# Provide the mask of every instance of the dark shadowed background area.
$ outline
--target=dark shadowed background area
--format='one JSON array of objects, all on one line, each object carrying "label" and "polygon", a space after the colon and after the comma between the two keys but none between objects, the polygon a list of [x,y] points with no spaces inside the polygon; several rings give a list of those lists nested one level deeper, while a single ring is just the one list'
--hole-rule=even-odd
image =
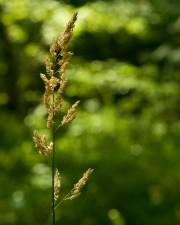
[{"label": "dark shadowed background area", "polygon": [[180,0],[96,0],[66,0],[62,1],[48,0],[0,0],[0,149],[0,225],[45,225],[51,208],[51,175],[50,162],[37,154],[32,141],[32,135],[35,128],[45,132],[45,111],[41,101],[44,87],[39,77],[40,72],[45,72],[44,64],[51,41],[62,32],[68,19],[76,9],[79,13],[78,19],[71,44],[71,48],[75,54],[66,73],[69,79],[69,83],[64,95],[65,105],[77,99],[81,100],[78,116],[69,127],[59,132],[56,143],[57,149],[57,166],[61,172],[62,180],[61,196],[70,189],[88,167],[93,167],[95,171],[88,184],[84,189],[81,197],[73,201],[65,202],[57,211],[57,224],[72,225],[176,225],[180,224],[180,104]]}]

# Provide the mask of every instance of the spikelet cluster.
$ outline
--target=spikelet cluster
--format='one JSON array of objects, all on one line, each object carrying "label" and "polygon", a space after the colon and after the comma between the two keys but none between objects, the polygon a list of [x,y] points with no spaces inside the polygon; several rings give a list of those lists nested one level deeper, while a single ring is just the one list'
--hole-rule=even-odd
[{"label": "spikelet cluster", "polygon": [[42,137],[39,135],[37,129],[36,131],[35,129],[33,138],[35,145],[35,146],[40,154],[45,155],[43,156],[48,156],[52,151],[53,147],[53,143],[51,141],[49,145],[47,142],[47,140],[45,135],[42,135]]},{"label": "spikelet cluster", "polygon": [[57,199],[58,201],[59,195],[61,184],[60,174],[57,168],[56,170],[54,180],[54,199],[56,203]]},{"label": "spikelet cluster", "polygon": [[76,109],[80,101],[76,101],[69,109],[67,113],[63,118],[61,122],[61,126],[63,126],[69,123],[75,118],[77,113],[76,114]]},{"label": "spikelet cluster", "polygon": [[93,172],[93,169],[89,168],[83,175],[81,179],[75,184],[71,192],[66,196],[65,196],[64,200],[72,200],[78,197],[81,193],[82,188],[84,187],[88,180],[90,176]]}]

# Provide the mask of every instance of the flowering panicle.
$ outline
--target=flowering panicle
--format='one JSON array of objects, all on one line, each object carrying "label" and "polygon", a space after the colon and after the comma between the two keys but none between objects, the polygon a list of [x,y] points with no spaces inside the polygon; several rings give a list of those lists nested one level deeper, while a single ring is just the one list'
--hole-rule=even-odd
[{"label": "flowering panicle", "polygon": [[46,70],[46,74],[39,74],[44,84],[45,88],[44,97],[43,101],[47,112],[47,127],[52,131],[53,142],[48,143],[45,135],[40,136],[36,130],[34,132],[33,138],[35,146],[40,154],[47,156],[52,152],[52,214],[53,224],[55,224],[55,209],[57,205],[61,202],[65,200],[71,200],[75,198],[80,194],[82,189],[86,183],[93,170],[89,169],[84,173],[82,178],[75,184],[72,190],[58,203],[59,196],[61,185],[61,180],[59,171],[55,167],[55,134],[57,130],[56,128],[59,128],[70,123],[76,116],[77,112],[76,111],[78,105],[80,101],[76,101],[68,110],[62,119],[59,126],[55,122],[55,116],[58,116],[58,113],[62,111],[62,96],[65,88],[67,84],[67,80],[65,76],[65,72],[73,53],[68,50],[68,46],[71,39],[74,26],[77,19],[77,14],[75,12],[67,24],[65,30],[60,37],[54,40],[51,45],[49,51],[51,56],[45,61]]},{"label": "flowering panicle", "polygon": [[34,132],[34,134],[33,138],[35,145],[35,146],[40,154],[47,156],[52,152],[53,147],[53,143],[51,141],[49,145],[47,142],[47,140],[44,134],[41,138],[37,131],[36,129]]}]

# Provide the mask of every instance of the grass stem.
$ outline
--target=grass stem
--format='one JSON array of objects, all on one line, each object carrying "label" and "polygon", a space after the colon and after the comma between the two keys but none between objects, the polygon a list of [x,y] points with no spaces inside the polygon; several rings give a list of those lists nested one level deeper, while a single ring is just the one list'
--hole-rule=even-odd
[{"label": "grass stem", "polygon": [[54,116],[54,92],[53,94],[53,119],[52,134],[53,147],[52,154],[52,225],[55,225],[55,205],[54,190],[54,184],[55,168],[55,131]]}]

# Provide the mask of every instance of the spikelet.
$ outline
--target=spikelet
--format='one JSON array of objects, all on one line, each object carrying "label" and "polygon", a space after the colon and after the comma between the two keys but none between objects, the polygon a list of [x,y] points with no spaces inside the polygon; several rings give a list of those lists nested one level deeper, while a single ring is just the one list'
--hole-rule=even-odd
[{"label": "spikelet", "polygon": [[73,53],[67,50],[70,39],[71,39],[74,26],[77,19],[77,12],[73,14],[73,15],[67,24],[65,30],[62,34],[58,41],[58,44],[61,50],[60,49],[61,60],[58,61],[59,66],[60,64],[60,68],[59,72],[62,79],[64,76],[65,71]]},{"label": "spikelet", "polygon": [[76,114],[76,109],[80,101],[79,100],[75,102],[70,108],[67,113],[63,118],[61,122],[61,126],[63,126],[69,123],[75,118],[77,113]]},{"label": "spikelet", "polygon": [[53,92],[55,88],[56,88],[59,83],[59,79],[53,76],[52,76],[49,81],[49,84],[51,92]]},{"label": "spikelet", "polygon": [[40,76],[42,80],[43,81],[45,86],[48,86],[49,82],[49,81],[46,76],[45,74],[40,73]]},{"label": "spikelet", "polygon": [[75,184],[71,192],[66,196],[65,196],[64,200],[72,200],[78,197],[81,193],[82,188],[84,187],[93,171],[93,169],[89,168],[83,175],[81,179]]},{"label": "spikelet", "polygon": [[43,81],[45,86],[46,92],[48,92],[47,95],[49,95],[53,92],[55,88],[59,83],[60,82],[59,79],[53,76],[49,79],[45,76],[47,75],[41,73],[40,76],[42,80]]},{"label": "spikelet", "polygon": [[40,136],[41,135],[39,135],[37,130],[35,130],[34,133],[33,138],[35,145],[35,146],[37,149],[39,154],[41,154],[47,156],[52,152],[53,147],[53,143],[51,141],[49,145],[47,142],[47,140],[44,134],[41,138]]},{"label": "spikelet", "polygon": [[46,75],[41,73],[40,76],[43,82],[44,82],[45,88],[44,99],[44,103],[46,108],[49,108],[50,97],[51,91],[49,84],[49,80],[47,79]]},{"label": "spikelet", "polygon": [[58,200],[61,186],[61,184],[60,174],[57,168],[56,170],[54,180],[54,200],[57,201]]},{"label": "spikelet", "polygon": [[47,113],[48,112],[47,124],[47,128],[52,128],[53,124],[53,121],[54,115],[52,106],[49,106]]},{"label": "spikelet", "polygon": [[58,43],[60,47],[62,50],[67,49],[67,47],[72,36],[73,29],[75,25],[75,21],[76,23],[78,13],[76,11],[72,16],[68,23],[67,24],[65,30],[58,41]]},{"label": "spikelet", "polygon": [[52,45],[51,43],[50,50],[49,51],[52,57],[56,57],[58,53],[59,46],[58,45],[57,40],[53,40]]},{"label": "spikelet", "polygon": [[40,76],[42,80],[44,83],[45,87],[44,100],[44,104],[47,110],[48,114],[47,123],[47,127],[50,128],[52,127],[53,121],[53,115],[54,115],[53,111],[53,107],[50,102],[50,98],[51,94],[55,91],[54,90],[60,82],[59,79],[53,76],[52,75],[50,79],[47,79],[46,75],[41,73]]},{"label": "spikelet", "polygon": [[62,52],[62,58],[63,58],[60,63],[61,63],[61,66],[59,71],[61,75],[61,78],[63,78],[65,73],[65,69],[66,70],[70,60],[73,54],[73,53],[69,51],[70,52],[64,52],[66,51]]},{"label": "spikelet", "polygon": [[51,77],[53,74],[54,73],[53,68],[53,64],[49,58],[47,58],[45,62],[46,70],[47,74]]},{"label": "spikelet", "polygon": [[61,96],[64,90],[67,83],[67,80],[63,79],[61,80],[60,81],[60,85],[56,93],[55,102],[55,106],[54,108],[55,112],[60,112],[60,111],[62,107],[62,103]]}]

